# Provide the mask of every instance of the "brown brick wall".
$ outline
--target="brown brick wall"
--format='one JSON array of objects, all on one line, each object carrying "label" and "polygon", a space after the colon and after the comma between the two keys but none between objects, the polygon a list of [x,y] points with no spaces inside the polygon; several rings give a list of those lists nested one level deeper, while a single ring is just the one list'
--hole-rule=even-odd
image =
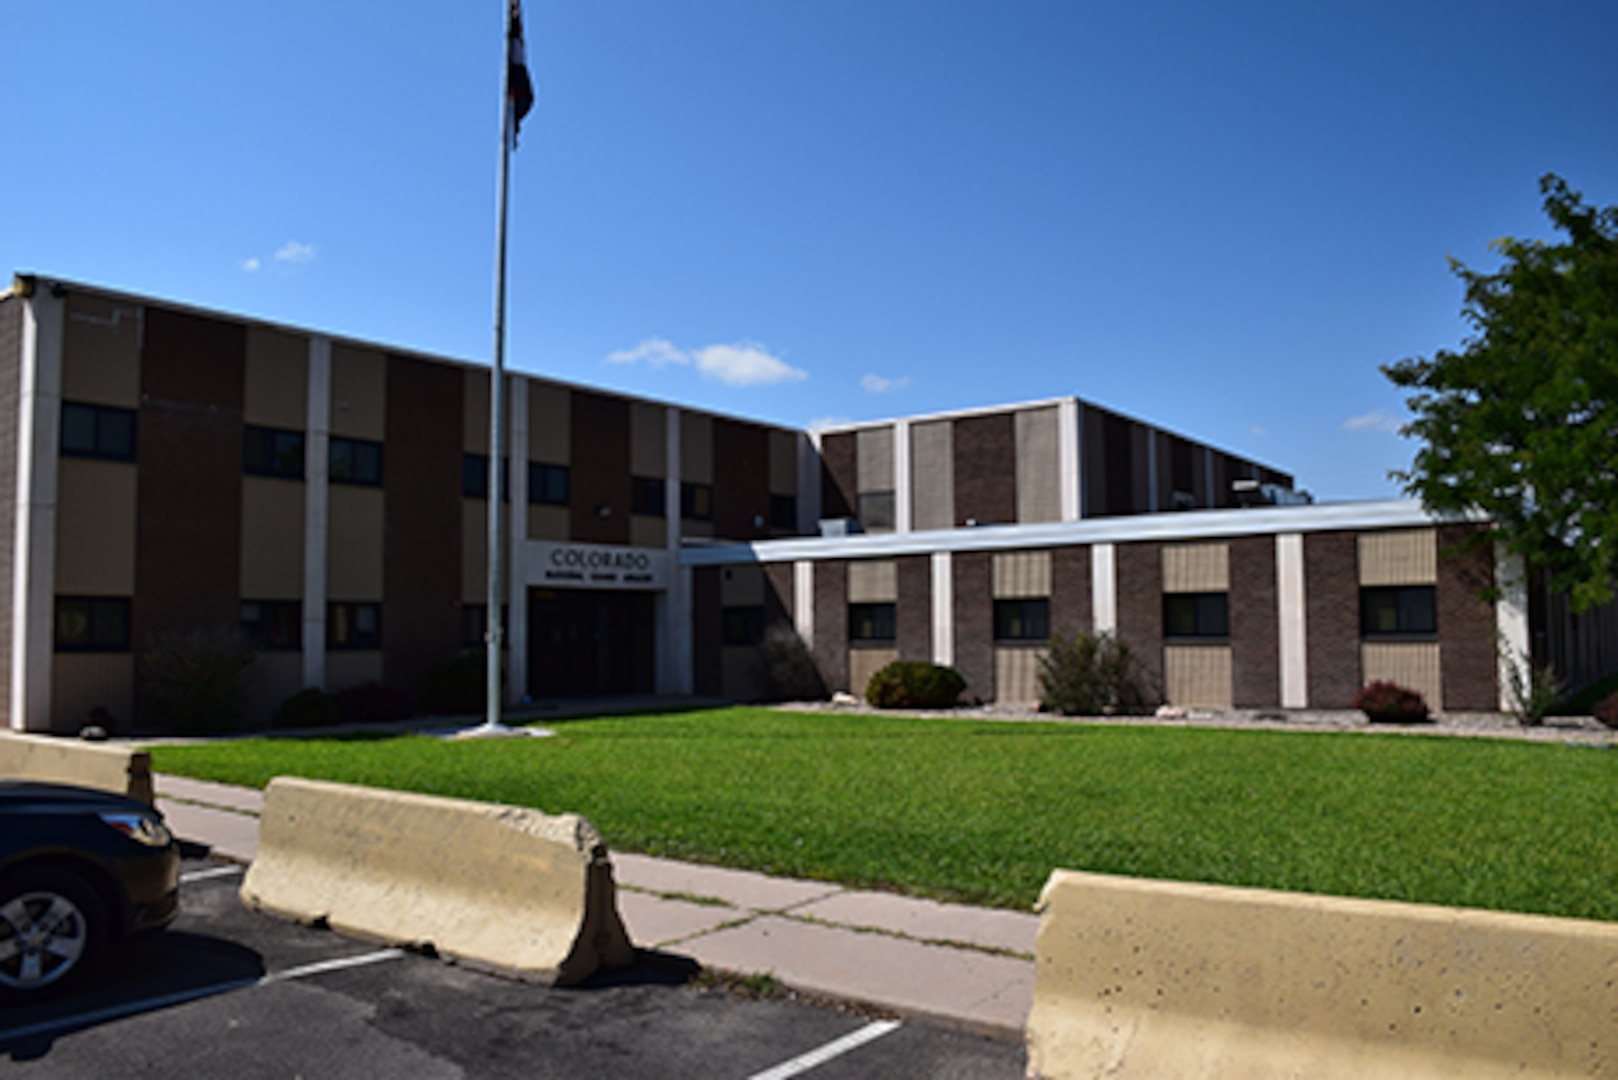
[{"label": "brown brick wall", "polygon": [[722,567],[698,567],[693,570],[693,632],[694,692],[700,695],[718,695],[723,693],[723,671],[721,645],[722,624],[721,587]]},{"label": "brown brick wall", "polygon": [[1163,682],[1162,615],[1162,564],[1161,545],[1156,542],[1120,544],[1115,547],[1116,570],[1118,637],[1136,654],[1154,689],[1161,690]]},{"label": "brown brick wall", "polygon": [[141,402],[136,421],[137,486],[136,593],[132,607],[132,645],[141,652],[154,632],[238,627],[240,618],[240,571],[244,393],[246,332],[243,325],[148,306],[141,358]]},{"label": "brown brick wall", "polygon": [[824,435],[821,445],[821,485],[821,518],[832,519],[855,516],[857,484],[857,439],[854,433]]},{"label": "brown brick wall", "polygon": [[764,563],[765,587],[764,621],[767,630],[774,623],[785,621],[790,624],[794,618],[794,564],[790,562]]},{"label": "brown brick wall", "polygon": [[1053,634],[1069,640],[1093,629],[1091,548],[1087,546],[1053,548],[1051,555],[1051,629]]},{"label": "brown brick wall", "polygon": [[[11,684],[14,545],[17,493],[17,452],[22,331],[23,299],[14,297],[0,300],[0,535],[8,539],[0,545],[0,688],[9,688]],[[10,727],[10,693],[4,691],[0,696],[0,728]]]},{"label": "brown brick wall", "polygon": [[391,355],[387,360],[383,470],[384,485],[382,642],[384,683],[416,699],[424,669],[461,652],[460,602],[461,594],[462,433],[459,424],[465,380],[459,368]]},{"label": "brown brick wall", "polygon": [[995,668],[993,634],[992,553],[987,552],[956,552],[952,558],[952,573],[955,661],[954,666],[967,683],[961,700],[993,701],[995,697]]},{"label": "brown brick wall", "polygon": [[[714,457],[714,516],[715,536],[743,540],[768,537],[770,517],[769,466],[769,432],[765,427],[724,419],[715,419],[713,423]],[[755,518],[762,519],[762,524],[755,525]]]},{"label": "brown brick wall", "polygon": [[1308,703],[1313,708],[1350,708],[1361,685],[1357,534],[1339,531],[1307,534],[1303,537],[1307,641]]},{"label": "brown brick wall", "polygon": [[[630,409],[628,400],[576,389],[571,392],[570,500],[571,538],[580,543],[629,544],[631,523]],[[610,513],[603,517],[599,509],[610,506]]]},{"label": "brown brick wall", "polygon": [[1277,591],[1275,545],[1272,535],[1231,539],[1229,543],[1229,609],[1233,704],[1237,707],[1275,707],[1280,701]]},{"label": "brown brick wall", "polygon": [[953,426],[955,525],[963,525],[969,520],[1010,524],[1016,522],[1016,446],[1014,413],[1006,412],[955,420]]},{"label": "brown brick wall", "polygon": [[900,660],[932,661],[932,602],[931,557],[927,555],[901,556],[895,560],[897,581],[896,627],[897,647]]},{"label": "brown brick wall", "polygon": [[1104,486],[1101,515],[1119,515],[1133,512],[1133,452],[1129,421],[1112,413],[1102,413],[1104,439]]},{"label": "brown brick wall", "polygon": [[1482,600],[1479,593],[1495,584],[1491,546],[1462,547],[1465,538],[1480,531],[1480,526],[1454,525],[1439,527],[1436,597],[1444,707],[1446,711],[1495,711],[1499,706],[1495,613],[1492,605]]},{"label": "brown brick wall", "polygon": [[813,659],[827,691],[849,690],[847,583],[847,563],[830,561],[818,561],[813,564],[813,580],[814,628]]}]

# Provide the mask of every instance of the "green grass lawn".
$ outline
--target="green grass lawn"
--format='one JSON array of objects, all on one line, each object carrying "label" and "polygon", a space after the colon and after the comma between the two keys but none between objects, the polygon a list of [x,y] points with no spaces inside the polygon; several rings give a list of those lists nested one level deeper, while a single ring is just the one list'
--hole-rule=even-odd
[{"label": "green grass lawn", "polygon": [[582,813],[602,829],[611,848],[1026,910],[1054,866],[1153,877],[1618,920],[1618,751],[1482,739],[974,721],[791,713],[735,708],[668,715],[586,719],[557,723],[555,739],[450,741],[423,736],[259,739],[153,749],[157,770],[258,787],[287,774]]}]

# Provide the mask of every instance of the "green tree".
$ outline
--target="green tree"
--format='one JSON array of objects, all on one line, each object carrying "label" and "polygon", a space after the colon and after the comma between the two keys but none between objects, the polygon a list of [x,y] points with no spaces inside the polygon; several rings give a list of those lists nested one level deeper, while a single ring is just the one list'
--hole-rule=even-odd
[{"label": "green tree", "polygon": [[1464,318],[1473,331],[1458,351],[1439,350],[1431,359],[1406,359],[1381,369],[1396,385],[1416,392],[1406,400],[1415,417],[1402,432],[1422,442],[1409,471],[1392,474],[1432,512],[1483,512],[1499,525],[1495,535],[1528,564],[1547,572],[1551,586],[1570,595],[1576,611],[1611,599],[1618,565],[1618,207],[1591,208],[1557,176],[1546,175],[1540,182],[1545,212],[1566,241],[1501,239],[1492,246],[1505,262],[1495,273],[1480,273],[1451,260],[1451,269],[1465,284]]}]

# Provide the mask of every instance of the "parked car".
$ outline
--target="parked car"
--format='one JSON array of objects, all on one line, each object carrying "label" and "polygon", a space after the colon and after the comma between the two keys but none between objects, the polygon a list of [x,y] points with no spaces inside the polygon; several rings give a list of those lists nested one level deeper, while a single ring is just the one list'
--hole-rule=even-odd
[{"label": "parked car", "polygon": [[24,998],[66,985],[93,966],[107,945],[129,935],[166,926],[178,913],[179,846],[153,807],[118,794],[73,786],[0,778],[0,996]]}]

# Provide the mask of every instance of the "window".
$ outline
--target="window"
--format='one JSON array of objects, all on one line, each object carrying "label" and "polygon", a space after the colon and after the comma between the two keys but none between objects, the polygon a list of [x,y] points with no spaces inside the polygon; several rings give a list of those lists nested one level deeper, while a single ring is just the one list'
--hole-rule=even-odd
[{"label": "window", "polygon": [[305,437],[302,432],[249,426],[244,429],[244,471],[250,475],[303,480],[305,475]]},{"label": "window", "polygon": [[130,600],[125,598],[77,597],[57,597],[55,607],[55,649],[64,652],[124,652],[130,650]]},{"label": "window", "polygon": [[[463,497],[487,500],[488,486],[489,459],[487,455],[473,454],[463,454]],[[503,501],[509,500],[509,471],[507,463],[504,459],[501,463],[501,496]]]},{"label": "window", "polygon": [[690,520],[710,521],[713,517],[713,489],[711,485],[686,482],[681,484],[681,499],[682,517]]},{"label": "window", "polygon": [[1430,585],[1365,587],[1361,589],[1361,633],[1367,638],[1410,637],[1431,637],[1437,633],[1435,587]]},{"label": "window", "polygon": [[334,602],[328,605],[327,632],[327,648],[331,650],[353,650],[376,649],[380,647],[380,605],[375,603]]},{"label": "window", "polygon": [[664,480],[658,478],[632,477],[632,513],[649,516],[666,517],[665,491],[666,485]]},{"label": "window", "polygon": [[896,604],[889,603],[858,603],[849,605],[849,640],[851,644],[892,644],[896,639]]},{"label": "window", "polygon": [[301,648],[302,603],[298,601],[243,601],[241,607],[241,625],[244,641],[249,649],[256,651],[297,650]]},{"label": "window", "polygon": [[120,461],[134,461],[135,413],[128,409],[63,402],[61,415],[60,451],[64,456],[83,457]]},{"label": "window", "polygon": [[994,606],[994,634],[996,642],[1046,642],[1049,638],[1049,600],[1044,598],[995,599]]},{"label": "window", "polygon": [[770,521],[773,528],[778,530],[797,531],[797,501],[794,495],[770,495]]},{"label": "window", "polygon": [[561,506],[569,506],[569,471],[567,466],[529,462],[528,501],[534,504]]},{"label": "window", "polygon": [[1164,595],[1164,638],[1169,639],[1228,639],[1228,593],[1173,593]]},{"label": "window", "polygon": [[348,438],[332,437],[329,442],[329,479],[335,482],[379,487],[382,483],[382,444],[375,442]]},{"label": "window", "polygon": [[762,606],[726,607],[722,612],[722,644],[729,646],[752,646],[760,644],[763,639],[764,612]]},{"label": "window", "polygon": [[858,508],[857,515],[863,528],[869,532],[894,530],[896,526],[895,495],[893,491],[859,493],[858,498]]},{"label": "window", "polygon": [[[462,646],[469,649],[482,649],[486,648],[487,616],[488,606],[484,604],[463,604],[461,608]],[[509,647],[510,637],[510,625],[508,615],[508,605],[501,605],[502,633],[502,649]]]}]

